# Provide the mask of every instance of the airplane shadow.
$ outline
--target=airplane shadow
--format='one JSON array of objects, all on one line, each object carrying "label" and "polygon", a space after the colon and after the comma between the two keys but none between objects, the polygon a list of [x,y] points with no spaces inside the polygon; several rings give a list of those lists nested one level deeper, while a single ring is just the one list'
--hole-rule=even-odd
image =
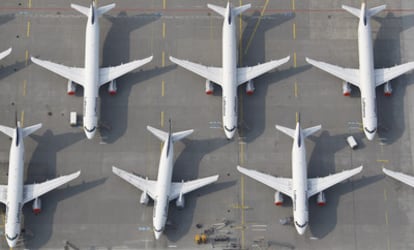
[{"label": "airplane shadow", "polygon": [[[258,82],[255,86],[255,93],[251,96],[245,95],[245,84],[239,88],[239,100],[241,95],[243,96],[239,104],[240,110],[243,109],[243,118],[239,117],[238,123],[241,128],[238,131],[240,137],[245,137],[246,142],[250,142],[262,134],[265,128],[265,107],[267,91],[269,85],[297,74],[310,68],[309,66],[288,69],[281,71],[277,69],[273,72],[267,73],[253,80]],[[265,42],[265,35],[267,31],[288,21],[294,18],[295,14],[291,12],[261,16],[260,25],[256,28],[258,22],[260,17],[260,11],[255,11],[252,16],[243,16],[243,20],[247,23],[242,35],[242,43],[246,48],[243,48],[243,66],[252,66],[260,63],[264,63],[266,59]],[[289,54],[283,54],[271,59],[281,59]],[[246,51],[247,46],[249,46],[247,53]]]},{"label": "airplane shadow", "polygon": [[[117,80],[117,84],[118,90],[116,95],[112,97],[107,92],[107,84],[99,90],[101,99],[100,108],[100,121],[103,128],[100,131],[103,141],[108,143],[112,143],[122,136],[125,132],[127,127],[128,101],[131,91],[133,85],[163,73],[167,72],[173,68],[165,67],[163,68],[155,68],[143,71],[138,69],[137,71],[129,73]],[[115,17],[105,16],[106,19],[110,21],[112,25],[107,34],[103,47],[102,66],[117,65],[131,61],[130,54],[130,37],[132,32],[143,26],[160,19],[161,14],[143,14],[132,16],[127,16],[126,12],[122,11]],[[120,107],[126,108],[120,112],[119,107]],[[151,56],[149,54],[139,59]],[[116,123],[116,127],[111,125]],[[114,106],[118,107],[116,110]]]},{"label": "airplane shadow", "polygon": [[[36,216],[32,212],[32,202],[27,203],[23,208],[24,220],[23,226],[24,232],[23,236],[25,247],[32,249],[41,249],[49,240],[53,231],[53,215],[60,201],[67,199],[80,193],[100,185],[105,182],[106,178],[96,180],[75,185],[69,183],[58,189],[50,192],[41,197],[42,201],[42,213]],[[41,136],[34,134],[30,135],[38,144],[32,155],[27,172],[27,177],[26,184],[37,183],[58,177],[56,172],[57,158],[57,154],[63,149],[85,138],[83,132],[73,133],[66,133],[55,135],[51,130],[47,130]],[[78,166],[74,166],[74,169],[66,170],[64,174],[69,174],[80,170]]]},{"label": "airplane shadow", "polygon": [[[377,99],[378,121],[378,136],[382,139],[382,143],[391,144],[401,137],[405,130],[405,121],[404,101],[406,97],[406,88],[410,85],[414,83],[413,72],[409,73],[396,78],[391,81],[393,92],[391,97],[384,96],[383,91],[383,86],[376,88]],[[399,16],[395,16],[391,11],[385,17],[373,16],[373,20],[380,23],[380,28],[373,43],[374,55],[374,62],[375,68],[391,67],[409,62],[414,60],[414,58],[404,58],[405,61],[401,61],[403,57],[401,54],[401,33],[414,26],[414,15]]]},{"label": "airplane shadow", "polygon": [[[368,177],[359,174],[350,181],[349,179],[330,188],[325,191],[327,201],[326,206],[322,207],[317,206],[316,201],[316,195],[309,199],[309,224],[310,231],[313,237],[322,238],[334,229],[337,223],[337,210],[340,200],[341,195],[350,193],[355,191],[358,189],[371,184],[385,177],[382,174]],[[335,153],[341,151],[347,146],[345,139],[347,135],[343,134],[334,136],[330,135],[328,131],[323,131],[320,136],[315,135],[310,137],[310,140],[315,142],[315,146],[311,154],[308,167],[308,178],[328,176],[330,174],[338,173],[344,169],[352,169],[364,164],[349,162],[349,166],[339,166],[336,169],[335,158]],[[324,155],[324,157],[320,157],[320,155]]]},{"label": "airplane shadow", "polygon": [[[205,176],[199,176],[198,166],[204,157],[215,150],[231,142],[223,138],[213,138],[215,139],[195,140],[186,139],[182,140],[185,148],[177,158],[174,165],[173,181],[190,180],[207,177],[216,174],[223,174],[221,173],[210,173]],[[227,188],[236,184],[236,180],[234,181],[220,182],[220,176],[218,182],[217,182],[194,191],[186,195],[185,200],[185,208],[181,210],[175,207],[175,201],[171,202],[168,216],[168,220],[172,222],[171,224],[176,226],[166,227],[165,235],[170,242],[177,242],[188,233],[194,219],[194,214],[197,204],[197,197],[203,196],[214,193]]]}]

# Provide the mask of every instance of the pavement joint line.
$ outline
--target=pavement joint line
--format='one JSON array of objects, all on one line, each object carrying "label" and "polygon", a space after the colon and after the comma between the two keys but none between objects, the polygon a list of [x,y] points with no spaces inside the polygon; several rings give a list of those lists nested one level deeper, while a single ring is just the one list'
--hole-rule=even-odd
[{"label": "pavement joint line", "polygon": [[293,29],[292,27],[293,31],[292,30],[293,33],[293,40],[296,40],[296,23],[293,23]]},{"label": "pavement joint line", "polygon": [[260,15],[258,19],[251,35],[245,49],[244,53],[247,54],[248,50],[255,35],[260,24],[261,20],[268,5],[269,1],[270,0],[266,0],[266,1],[260,13]]},{"label": "pavement joint line", "polygon": [[387,226],[389,222],[388,217],[388,211],[385,211],[385,222]]},{"label": "pavement joint line", "polygon": [[29,20],[27,23],[27,37],[30,37],[30,31],[31,23]]}]

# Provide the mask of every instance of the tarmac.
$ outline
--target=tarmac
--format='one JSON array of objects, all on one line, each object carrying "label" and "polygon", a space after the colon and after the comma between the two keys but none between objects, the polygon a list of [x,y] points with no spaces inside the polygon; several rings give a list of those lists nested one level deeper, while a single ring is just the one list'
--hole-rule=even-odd
[{"label": "tarmac", "polygon": [[[14,126],[15,116],[26,126],[42,122],[43,128],[25,140],[25,183],[29,184],[82,170],[81,176],[67,185],[42,197],[42,214],[35,216],[31,211],[31,202],[24,206],[24,233],[17,249],[324,249],[414,249],[414,189],[382,175],[382,167],[414,175],[413,158],[414,115],[413,111],[414,77],[412,72],[394,80],[392,97],[384,97],[382,87],[377,88],[377,107],[379,118],[379,130],[374,142],[367,141],[361,129],[360,93],[354,88],[351,97],[343,97],[340,80],[305,63],[305,56],[345,67],[358,68],[357,28],[359,20],[341,9],[342,4],[360,8],[360,0],[252,1],[252,8],[243,14],[238,27],[239,49],[239,65],[248,66],[291,55],[291,60],[280,68],[254,80],[256,90],[253,96],[246,96],[244,85],[239,88],[239,131],[233,140],[226,140],[221,125],[221,90],[217,87],[213,96],[204,94],[204,79],[171,63],[168,59],[169,55],[211,66],[221,66],[221,46],[222,18],[207,8],[204,0],[130,0],[116,1],[116,8],[100,19],[101,33],[101,66],[111,66],[154,55],[153,61],[141,68],[118,79],[118,92],[114,97],[107,94],[107,84],[100,89],[100,131],[93,140],[87,140],[81,127],[69,126],[69,112],[75,111],[82,116],[82,88],[78,88],[75,96],[66,95],[66,80],[30,62],[30,56],[70,66],[83,67],[86,18],[71,8],[68,0],[3,0],[0,4],[0,51],[13,47],[12,54],[0,62],[0,124]],[[289,222],[292,212],[292,202],[286,197],[283,207],[273,206],[274,190],[236,172],[237,165],[284,177],[291,177],[291,139],[275,129],[275,124],[293,128],[300,113],[302,128],[322,124],[322,131],[306,140],[309,177],[324,176],[363,165],[363,173],[326,190],[327,206],[318,208],[314,197],[309,200],[310,224],[305,235],[300,236]],[[173,131],[196,129],[193,135],[175,145],[174,181],[189,180],[219,174],[219,181],[185,196],[186,207],[179,211],[171,201],[166,231],[159,241],[155,241],[152,230],[152,202],[147,206],[138,204],[141,192],[111,173],[112,165],[154,180],[157,176],[161,142],[146,130],[147,125],[167,130],[169,117],[173,122]],[[374,43],[375,67],[389,67],[414,60],[414,2],[409,0],[371,0],[368,8],[387,3],[387,9],[371,20]],[[10,141],[6,136],[0,136],[0,183],[6,186]],[[356,150],[351,150],[344,139],[352,134],[360,144]],[[198,245],[194,241],[195,234],[207,233],[209,243]],[[0,248],[8,249],[3,233],[4,226],[0,218]],[[224,6],[226,1],[213,0],[208,3]],[[106,0],[99,0],[99,7],[113,2]],[[77,0],[72,2],[86,6],[90,2]],[[247,1],[232,1],[234,5],[247,4]]]}]

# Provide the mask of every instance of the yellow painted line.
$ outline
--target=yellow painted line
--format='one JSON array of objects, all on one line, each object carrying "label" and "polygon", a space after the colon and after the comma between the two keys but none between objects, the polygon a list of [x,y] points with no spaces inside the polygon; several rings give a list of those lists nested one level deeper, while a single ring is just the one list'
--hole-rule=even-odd
[{"label": "yellow painted line", "polygon": [[166,66],[165,65],[165,53],[163,50],[162,55],[162,67]]},{"label": "yellow painted line", "polygon": [[296,118],[295,116],[296,122],[297,123],[299,119],[299,114],[300,113],[296,112]]},{"label": "yellow painted line", "polygon": [[293,57],[294,61],[293,59],[294,63],[294,68],[298,67],[297,66],[297,58],[296,53],[295,51]]},{"label": "yellow painted line", "polygon": [[163,79],[162,81],[161,96],[164,97],[165,93],[165,82]]},{"label": "yellow painted line", "polygon": [[387,193],[385,188],[384,191],[384,201],[387,201]]},{"label": "yellow painted line", "polygon": [[[241,211],[241,227],[242,225],[241,234],[241,249],[245,249],[245,229],[244,231],[245,223],[245,210],[243,209]],[[241,188],[241,203],[242,207],[244,207],[245,198],[244,195],[244,175],[241,175]]]},{"label": "yellow painted line", "polygon": [[292,10],[295,11],[295,0],[292,0]]},{"label": "yellow painted line", "polygon": [[294,87],[294,91],[295,97],[298,97],[298,85],[296,81],[295,82]]},{"label": "yellow painted line", "polygon": [[166,0],[163,0],[163,9],[166,9]]},{"label": "yellow painted line", "polygon": [[31,23],[29,20],[27,23],[27,37],[30,37],[30,31]]},{"label": "yellow painted line", "polygon": [[163,23],[162,30],[162,38],[165,39],[166,30],[166,26],[164,21]]},{"label": "yellow painted line", "polygon": [[293,23],[293,40],[296,40],[296,23]]},{"label": "yellow painted line", "polygon": [[22,110],[21,113],[20,121],[21,123],[21,127],[25,126],[24,125],[24,110]]},{"label": "yellow painted line", "polygon": [[263,15],[268,5],[269,1],[270,0],[266,0],[266,2],[265,3],[258,19],[251,35],[248,42],[244,53],[247,54],[249,48],[252,41],[259,26]]},{"label": "yellow painted line", "polygon": [[160,123],[161,127],[164,127],[164,111],[161,111]]},{"label": "yellow painted line", "polygon": [[388,224],[388,213],[386,210],[385,215],[385,222],[387,226]]},{"label": "yellow painted line", "polygon": [[377,160],[377,162],[382,163],[389,163],[389,160]]},{"label": "yellow painted line", "polygon": [[28,50],[26,48],[25,55],[25,64],[27,65],[28,64],[29,54]]},{"label": "yellow painted line", "polygon": [[388,250],[392,249],[390,247],[390,240],[388,236],[387,237],[387,250]]},{"label": "yellow painted line", "polygon": [[27,80],[24,80],[23,83],[23,96],[26,96],[26,92]]},{"label": "yellow painted line", "polygon": [[28,0],[28,8],[32,8],[32,0]]}]

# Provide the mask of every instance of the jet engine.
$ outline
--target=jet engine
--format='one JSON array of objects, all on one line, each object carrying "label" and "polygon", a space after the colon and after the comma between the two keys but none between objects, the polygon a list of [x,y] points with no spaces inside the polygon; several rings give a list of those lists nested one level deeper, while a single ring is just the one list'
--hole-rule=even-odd
[{"label": "jet engine", "polygon": [[323,192],[319,192],[321,193],[318,193],[317,200],[317,205],[320,206],[324,206],[326,205],[326,201],[325,194]]},{"label": "jet engine", "polygon": [[351,94],[351,90],[352,92],[351,88],[350,83],[346,82],[343,82],[342,87],[342,91],[344,96],[350,96]]},{"label": "jet engine", "polygon": [[70,80],[68,80],[67,85],[67,94],[70,95],[74,95],[76,91],[76,83],[75,83]]},{"label": "jet engine", "polygon": [[214,91],[214,86],[212,82],[208,80],[206,80],[205,85],[205,93],[208,95],[212,95]]},{"label": "jet engine", "polygon": [[145,205],[147,205],[149,201],[149,197],[147,193],[148,192],[143,192],[140,197],[140,204]]},{"label": "jet engine", "polygon": [[176,206],[181,209],[184,208],[185,204],[185,202],[184,197],[182,193],[180,193],[180,194],[176,201]]},{"label": "jet engine", "polygon": [[36,215],[40,214],[41,210],[41,200],[40,198],[36,198],[33,202],[32,209],[33,213]]},{"label": "jet engine", "polygon": [[283,194],[277,191],[276,193],[275,191],[274,200],[274,204],[277,206],[282,206],[283,204]]},{"label": "jet engine", "polygon": [[391,96],[392,92],[391,82],[390,84],[390,82],[386,82],[384,85],[384,95],[387,96]]},{"label": "jet engine", "polygon": [[253,94],[255,90],[254,84],[252,80],[249,80],[246,85],[246,94],[249,95],[253,95]]},{"label": "jet engine", "polygon": [[108,89],[108,93],[113,96],[114,95],[117,93],[117,87],[116,82],[117,81],[113,80],[109,83]]}]

